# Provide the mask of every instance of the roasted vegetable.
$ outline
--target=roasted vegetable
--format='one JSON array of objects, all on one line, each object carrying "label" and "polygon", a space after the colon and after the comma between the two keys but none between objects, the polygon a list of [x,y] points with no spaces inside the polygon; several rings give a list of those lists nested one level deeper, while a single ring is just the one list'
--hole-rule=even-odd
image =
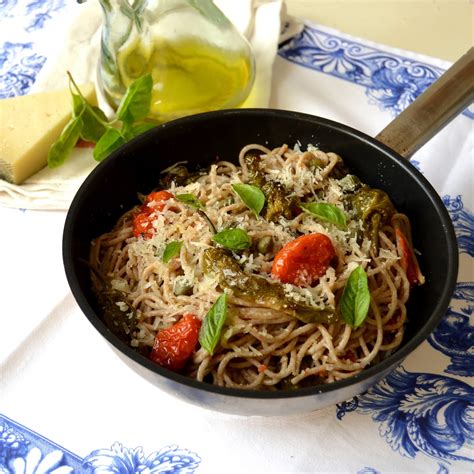
[{"label": "roasted vegetable", "polygon": [[244,160],[247,167],[251,183],[252,184],[261,188],[266,182],[265,174],[263,172],[260,167],[260,158],[259,154],[255,151],[251,151],[246,153]]},{"label": "roasted vegetable", "polygon": [[336,254],[331,241],[326,235],[319,233],[313,233],[301,236],[285,245],[277,254],[274,259],[272,269],[272,276],[282,282],[300,286],[311,285],[321,277],[326,271]]},{"label": "roasted vegetable", "polygon": [[313,322],[331,323],[336,320],[336,314],[330,309],[321,309],[298,303],[286,294],[282,285],[278,283],[273,283],[260,276],[246,274],[235,259],[224,250],[215,248],[209,248],[204,251],[203,270],[206,275],[216,277],[221,288],[231,290],[236,297],[249,301],[258,306],[274,309],[288,314],[306,323]]},{"label": "roasted vegetable", "polygon": [[378,189],[374,189],[367,186],[363,186],[354,193],[348,196],[347,199],[357,218],[362,220],[367,234],[371,240],[373,250],[377,252],[379,247],[378,233],[381,227],[388,222],[396,211],[394,206],[389,197],[385,192]]},{"label": "roasted vegetable", "polygon": [[165,206],[165,202],[174,198],[173,194],[167,191],[162,190],[153,192],[147,195],[144,202],[133,215],[133,234],[136,238],[141,236],[147,239],[151,238],[154,234],[155,230],[153,226],[153,222],[155,219],[154,213],[157,211],[161,211]]},{"label": "roasted vegetable", "polygon": [[401,215],[396,215],[392,220],[392,224],[395,229],[395,233],[397,249],[400,259],[400,264],[405,271],[409,282],[412,287],[416,285],[421,285],[425,282],[425,278],[420,269],[413,247],[411,236],[411,231],[409,222],[407,218],[397,218]]},{"label": "roasted vegetable", "polygon": [[132,338],[133,333],[136,329],[137,323],[137,316],[135,310],[126,299],[126,296],[123,292],[112,289],[107,283],[103,289],[96,291],[97,300],[100,307],[103,321],[110,330],[125,343],[129,344]]},{"label": "roasted vegetable", "polygon": [[101,311],[98,313],[102,315],[102,320],[109,330],[113,332],[117,337],[129,345],[137,326],[138,320],[135,308],[127,301],[126,293],[112,287],[111,283],[99,270],[95,268],[86,260],[80,259],[79,261],[88,268],[99,282],[94,286],[94,291],[98,305]]},{"label": "roasted vegetable", "polygon": [[357,176],[351,174],[347,174],[346,176],[339,180],[339,185],[344,193],[349,193],[354,192],[362,186],[361,182]]},{"label": "roasted vegetable", "polygon": [[187,313],[176,323],[170,327],[159,331],[156,335],[153,348],[149,356],[150,359],[161,366],[174,371],[178,371],[183,368],[195,349],[197,344],[201,325],[201,321],[193,314]]},{"label": "roasted vegetable", "polygon": [[265,193],[266,203],[261,213],[262,217],[267,221],[278,222],[279,218],[283,216],[287,219],[291,219],[296,215],[299,203],[299,198],[290,194],[281,183],[267,179],[260,167],[260,156],[254,152],[248,152],[244,159],[248,169],[250,178],[250,184],[257,186]]},{"label": "roasted vegetable", "polygon": [[262,188],[262,190],[266,197],[266,204],[262,212],[262,215],[267,221],[276,222],[282,217],[287,219],[291,219],[296,215],[296,211],[298,208],[299,200],[297,196],[291,196],[282,184],[274,181],[268,180]]},{"label": "roasted vegetable", "polygon": [[339,159],[339,160],[336,164],[331,171],[329,175],[332,178],[337,179],[341,179],[348,175],[349,171],[348,167],[345,164],[342,160],[343,159]]},{"label": "roasted vegetable", "polygon": [[160,185],[165,189],[169,189],[173,184],[176,186],[184,186],[188,184],[188,180],[190,175],[186,167],[182,165],[178,165],[180,166],[176,166],[169,170],[169,172],[160,179]]},{"label": "roasted vegetable", "polygon": [[183,165],[178,165],[170,169],[160,180],[160,186],[165,189],[169,189],[173,184],[176,186],[185,186],[197,180],[198,177],[202,175],[201,171],[190,173],[187,168]]}]

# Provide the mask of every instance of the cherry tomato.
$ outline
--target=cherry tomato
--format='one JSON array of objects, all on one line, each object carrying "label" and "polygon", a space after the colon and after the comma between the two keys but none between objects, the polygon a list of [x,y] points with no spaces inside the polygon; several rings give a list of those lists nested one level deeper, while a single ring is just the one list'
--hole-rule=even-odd
[{"label": "cherry tomato", "polygon": [[169,369],[175,371],[182,369],[194,351],[198,341],[201,322],[194,314],[186,313],[179,321],[172,326],[157,333],[152,351],[151,352],[149,358],[161,366]]},{"label": "cherry tomato", "polygon": [[174,198],[174,195],[167,191],[164,190],[152,192],[146,196],[145,201],[145,205],[151,207],[155,210],[161,211],[164,207],[167,200]]},{"label": "cherry tomato", "polygon": [[336,256],[335,251],[331,241],[326,235],[318,233],[314,233],[301,236],[285,245],[277,254],[274,259],[272,267],[272,276],[284,283],[290,283],[299,286],[311,285],[316,281],[325,273],[331,261]]},{"label": "cherry tomato", "polygon": [[165,202],[174,197],[174,195],[167,191],[155,191],[146,196],[144,203],[133,216],[133,235],[136,237],[142,236],[147,239],[152,237],[155,231],[153,224],[155,217],[154,213],[162,211],[165,206]]},{"label": "cherry tomato", "polygon": [[145,238],[149,239],[154,235],[153,218],[149,213],[144,212],[140,212],[133,217],[133,233],[135,237],[143,236]]}]

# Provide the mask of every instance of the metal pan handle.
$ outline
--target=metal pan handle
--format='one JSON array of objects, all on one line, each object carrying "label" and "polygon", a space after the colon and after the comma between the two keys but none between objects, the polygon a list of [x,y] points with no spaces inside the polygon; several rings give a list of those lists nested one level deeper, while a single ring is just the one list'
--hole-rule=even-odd
[{"label": "metal pan handle", "polygon": [[405,158],[409,160],[413,154],[474,101],[474,47],[473,47],[457,61],[436,81],[386,127],[375,138],[391,148]]}]

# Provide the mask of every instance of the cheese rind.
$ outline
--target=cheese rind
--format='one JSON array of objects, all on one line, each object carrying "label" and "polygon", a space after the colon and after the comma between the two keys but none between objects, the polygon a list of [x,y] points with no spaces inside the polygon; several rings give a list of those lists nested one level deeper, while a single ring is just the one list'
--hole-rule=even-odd
[{"label": "cheese rind", "polygon": [[[0,177],[12,183],[19,184],[46,165],[48,152],[52,144],[57,140],[72,114],[72,98],[69,89],[28,95],[0,100]],[[92,104],[97,106],[97,100],[94,85],[90,83],[79,87],[86,100]]]}]

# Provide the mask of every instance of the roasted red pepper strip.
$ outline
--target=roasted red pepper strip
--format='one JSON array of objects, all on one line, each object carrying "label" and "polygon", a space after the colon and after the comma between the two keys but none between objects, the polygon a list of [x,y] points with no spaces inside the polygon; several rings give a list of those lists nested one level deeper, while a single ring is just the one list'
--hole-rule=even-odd
[{"label": "roasted red pepper strip", "polygon": [[272,267],[272,276],[284,283],[290,283],[299,286],[311,285],[321,277],[326,271],[335,255],[335,251],[331,241],[326,235],[318,233],[314,233],[301,236],[285,245],[277,254],[274,259]]},{"label": "roasted red pepper strip", "polygon": [[156,191],[158,192],[153,192],[146,196],[144,203],[133,216],[133,235],[136,237],[142,236],[147,239],[152,237],[155,231],[153,223],[155,217],[153,213],[162,211],[165,206],[165,202],[175,197],[173,194],[167,191]]},{"label": "roasted red pepper strip", "polygon": [[413,251],[406,237],[399,227],[395,226],[395,234],[398,254],[399,254],[401,266],[405,271],[409,282],[411,286],[419,285],[423,284],[425,279],[421,272],[417,261]]},{"label": "roasted red pepper strip", "polygon": [[161,366],[174,371],[178,371],[183,368],[194,351],[198,341],[201,322],[194,314],[186,313],[179,321],[172,326],[157,333],[152,351],[151,352],[149,358]]}]

